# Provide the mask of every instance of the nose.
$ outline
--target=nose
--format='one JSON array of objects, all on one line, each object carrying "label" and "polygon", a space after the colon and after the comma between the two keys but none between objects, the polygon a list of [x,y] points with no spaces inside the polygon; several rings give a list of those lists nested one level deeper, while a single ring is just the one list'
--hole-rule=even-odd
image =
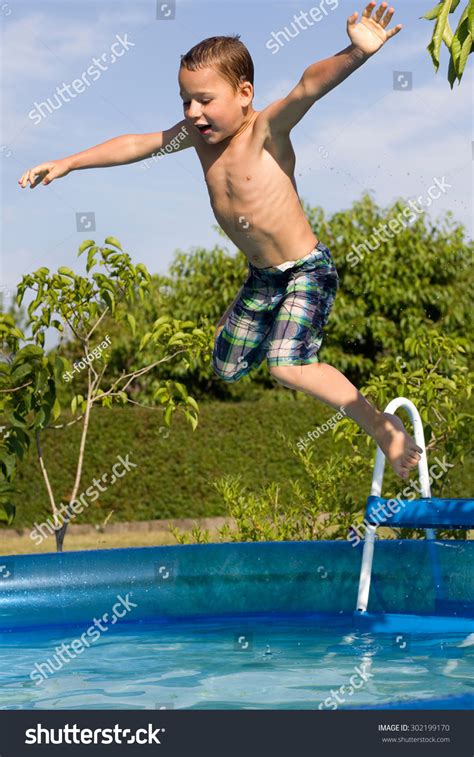
[{"label": "nose", "polygon": [[201,113],[201,109],[199,105],[199,103],[193,102],[191,102],[187,109],[187,114],[189,118],[198,120],[197,119],[200,117]]}]

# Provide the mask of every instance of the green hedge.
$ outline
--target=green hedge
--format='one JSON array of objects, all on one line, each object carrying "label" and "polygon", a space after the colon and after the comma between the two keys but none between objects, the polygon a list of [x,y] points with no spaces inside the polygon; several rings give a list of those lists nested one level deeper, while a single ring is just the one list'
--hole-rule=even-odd
[{"label": "green hedge", "polygon": [[[109,471],[119,455],[126,456],[138,466],[110,487],[76,519],[76,523],[100,523],[114,510],[110,522],[171,518],[216,516],[227,514],[212,482],[224,474],[241,474],[243,483],[255,489],[272,481],[281,484],[283,494],[290,491],[288,480],[303,477],[304,469],[278,434],[282,432],[295,443],[331,416],[332,410],[304,395],[278,391],[256,401],[202,403],[199,424],[194,433],[182,417],[176,417],[167,437],[160,411],[138,408],[97,409],[93,413],[80,492],[84,492],[94,479]],[[68,428],[47,431],[43,438],[43,453],[55,490],[65,503],[72,487],[81,424],[76,424]],[[28,458],[21,466],[16,481],[18,489],[15,527],[26,527],[49,516],[50,510],[37,459],[32,449]],[[354,488],[363,504],[369,492],[375,449],[375,444],[367,455],[367,472],[363,480],[355,481]],[[472,468],[463,467],[455,478],[456,490],[448,493],[453,496],[468,496],[472,488]],[[331,431],[317,438],[316,448],[321,460],[327,459],[334,447]]]}]

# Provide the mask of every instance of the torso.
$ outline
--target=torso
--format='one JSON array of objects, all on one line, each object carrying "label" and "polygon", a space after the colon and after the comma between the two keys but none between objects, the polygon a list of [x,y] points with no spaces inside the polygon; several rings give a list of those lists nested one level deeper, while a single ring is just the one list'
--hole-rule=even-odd
[{"label": "torso", "polygon": [[201,162],[213,212],[219,224],[236,246],[245,253],[252,264],[261,268],[277,265],[289,260],[295,260],[311,252],[318,241],[307,220],[298,196],[294,174],[295,156],[289,135],[278,141],[269,134],[266,126],[258,121],[259,112],[254,112],[244,130],[230,142],[226,140],[224,144],[208,145],[197,135],[193,136],[193,143]]}]

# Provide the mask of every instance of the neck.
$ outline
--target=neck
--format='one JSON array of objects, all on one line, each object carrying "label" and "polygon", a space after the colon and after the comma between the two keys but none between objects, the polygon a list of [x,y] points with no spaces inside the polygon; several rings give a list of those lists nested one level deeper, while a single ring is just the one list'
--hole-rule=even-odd
[{"label": "neck", "polygon": [[236,133],[229,137],[229,141],[233,140],[246,130],[249,126],[255,119],[258,114],[258,111],[254,111],[253,109],[245,116],[243,121]]}]

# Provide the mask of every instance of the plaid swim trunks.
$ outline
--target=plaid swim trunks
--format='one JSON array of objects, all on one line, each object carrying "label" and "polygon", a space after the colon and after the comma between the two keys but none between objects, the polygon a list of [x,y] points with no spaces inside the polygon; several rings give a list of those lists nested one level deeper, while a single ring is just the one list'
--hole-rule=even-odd
[{"label": "plaid swim trunks", "polygon": [[249,263],[249,274],[214,344],[212,363],[214,371],[225,381],[236,381],[260,365],[266,356],[268,367],[280,365],[302,365],[318,361],[318,354],[323,338],[323,330],[334,302],[339,283],[337,270],[329,250],[320,240],[313,251],[304,257],[292,262],[291,266],[258,268]]}]

